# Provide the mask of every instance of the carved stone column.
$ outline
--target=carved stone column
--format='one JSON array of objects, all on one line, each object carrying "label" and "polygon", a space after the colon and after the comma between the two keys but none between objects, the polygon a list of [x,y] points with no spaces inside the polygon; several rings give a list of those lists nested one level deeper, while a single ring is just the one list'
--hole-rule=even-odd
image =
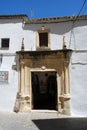
[{"label": "carved stone column", "polygon": [[24,87],[26,87],[25,81],[27,80],[25,74],[26,70],[27,71],[25,66],[25,62],[23,60],[20,62],[20,66],[19,77],[20,75],[19,80],[20,80],[19,83],[19,92],[17,94],[15,105],[14,111],[19,112],[20,111],[21,112],[25,112],[30,111],[30,98],[28,94],[29,93],[25,91],[28,91],[25,89],[28,89]]},{"label": "carved stone column", "polygon": [[63,113],[69,115],[70,115],[70,84],[69,71],[69,61],[66,59],[64,62],[64,108]]},{"label": "carved stone column", "polygon": [[57,80],[58,78],[57,82],[58,81],[57,85],[58,95],[58,112],[61,113],[62,111],[62,101],[61,94],[62,96],[61,91],[61,76],[59,74],[59,77],[57,73],[57,78],[58,76]]},{"label": "carved stone column", "polygon": [[25,77],[24,79],[25,75],[24,77],[25,73],[24,70],[25,72],[25,65],[23,61],[20,63],[21,68],[20,66],[21,71],[20,75],[21,73],[20,78],[20,82],[21,86],[20,84],[21,90],[20,88],[22,96],[24,96],[25,92]]}]

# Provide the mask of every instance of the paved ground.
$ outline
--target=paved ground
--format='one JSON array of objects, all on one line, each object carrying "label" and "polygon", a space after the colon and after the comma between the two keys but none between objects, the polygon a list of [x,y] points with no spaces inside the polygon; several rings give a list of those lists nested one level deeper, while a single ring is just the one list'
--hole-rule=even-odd
[{"label": "paved ground", "polygon": [[36,112],[32,112],[31,114],[29,113],[21,113],[5,112],[0,112],[0,130],[87,130],[87,118],[85,117],[81,117],[79,118],[75,117],[71,117],[61,116],[54,112],[53,113],[45,112],[41,112],[43,113],[39,112],[38,113]]}]

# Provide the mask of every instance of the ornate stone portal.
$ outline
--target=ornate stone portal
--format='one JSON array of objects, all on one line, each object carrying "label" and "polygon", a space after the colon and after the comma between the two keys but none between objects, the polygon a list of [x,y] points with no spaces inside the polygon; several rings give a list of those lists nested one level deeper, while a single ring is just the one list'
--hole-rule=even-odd
[{"label": "ornate stone portal", "polygon": [[[30,111],[33,109],[48,109],[50,108],[50,110],[55,109],[59,112],[58,113],[70,114],[70,82],[69,67],[70,59],[72,51],[73,50],[67,49],[62,49],[64,50],[46,51],[21,51],[17,52],[17,56],[19,64],[18,66],[19,80],[19,87],[16,100],[14,112],[15,111],[23,112]],[[53,95],[56,95],[56,98],[53,98],[54,101],[52,102],[56,102],[55,107],[52,108],[48,106],[46,101],[48,101],[48,104],[49,104],[50,99],[48,100],[47,100],[46,96],[48,96],[48,94],[46,94],[47,90],[46,83],[47,77],[52,75],[56,77],[54,81],[56,81],[54,82],[50,82],[52,87],[56,86],[56,87],[55,91],[53,89],[52,91],[56,93]],[[41,92],[44,93],[45,96],[39,97],[37,102],[36,102],[38,105],[35,106],[35,104],[33,100],[33,96],[34,95],[34,99],[36,98],[37,100],[37,96],[35,97],[36,92],[33,94],[33,83],[35,83],[35,81],[32,81],[33,74],[38,75],[38,79],[41,80],[37,83],[39,83],[41,91],[40,91],[38,96],[42,95]],[[39,104],[41,103],[42,101],[42,105],[44,102],[46,106],[47,105],[47,107],[44,107]],[[44,84],[45,87],[43,87],[40,84]],[[44,74],[45,76],[44,80],[43,81]],[[41,100],[41,101],[40,103],[39,100],[40,98]],[[51,106],[54,104],[50,104]],[[55,83],[56,82],[56,85],[54,85]],[[52,79],[50,80],[52,81]],[[35,90],[37,90],[36,88]],[[50,93],[50,90],[49,91]]]}]

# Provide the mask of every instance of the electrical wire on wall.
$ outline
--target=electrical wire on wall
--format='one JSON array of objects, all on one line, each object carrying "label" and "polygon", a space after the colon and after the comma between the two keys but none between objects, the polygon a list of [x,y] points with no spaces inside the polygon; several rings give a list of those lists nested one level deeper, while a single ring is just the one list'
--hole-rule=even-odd
[{"label": "electrical wire on wall", "polygon": [[76,44],[75,37],[74,28],[74,24],[72,24],[70,35],[69,46],[70,49],[72,41],[72,36],[73,38],[74,48],[76,51]]},{"label": "electrical wire on wall", "polygon": [[[87,8],[87,6],[85,7],[85,4],[86,4],[87,0],[84,0],[83,4],[77,16],[73,18],[73,23],[72,22],[71,33],[70,33],[69,48],[71,47],[71,43],[72,43],[72,35],[74,39],[74,46],[76,50],[76,44],[75,44],[75,34],[74,34],[74,26],[75,26],[75,24],[78,21],[78,18],[81,15],[81,12],[83,11],[83,9],[85,10]],[[85,7],[85,8],[84,7]]]}]

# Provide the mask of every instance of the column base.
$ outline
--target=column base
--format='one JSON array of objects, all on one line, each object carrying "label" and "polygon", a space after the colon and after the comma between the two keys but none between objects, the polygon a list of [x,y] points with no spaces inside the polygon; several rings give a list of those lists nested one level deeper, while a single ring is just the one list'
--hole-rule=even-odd
[{"label": "column base", "polygon": [[63,114],[70,115],[71,115],[70,102],[70,94],[64,94],[64,107]]},{"label": "column base", "polygon": [[21,93],[17,93],[17,95],[14,107],[14,112],[29,112],[30,110],[30,97],[28,95],[22,96],[21,97]]},{"label": "column base", "polygon": [[59,98],[61,103],[59,104],[61,104],[59,110],[60,113],[66,115],[71,115],[70,104],[70,94],[63,94],[65,95],[61,95]]}]

